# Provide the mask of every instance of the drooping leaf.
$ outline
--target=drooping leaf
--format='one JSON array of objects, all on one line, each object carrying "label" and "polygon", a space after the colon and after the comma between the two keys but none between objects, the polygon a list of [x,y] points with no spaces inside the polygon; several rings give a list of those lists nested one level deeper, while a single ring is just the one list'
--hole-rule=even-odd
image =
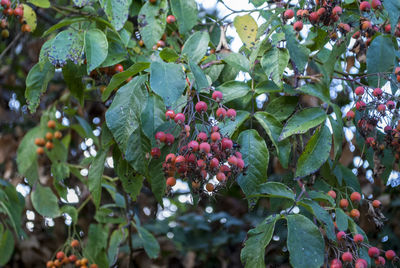
[{"label": "drooping leaf", "polygon": [[141,226],[137,225],[135,225],[136,229],[137,229],[139,238],[146,253],[149,257],[153,259],[157,258],[160,252],[160,246],[157,240],[148,230]]},{"label": "drooping leaf", "polygon": [[[135,201],[142,187],[144,177],[141,175],[136,175],[134,169],[130,166],[129,166],[128,162],[122,159],[118,159],[120,160],[115,164],[117,174],[122,183],[124,190],[125,191],[130,195],[133,201]],[[119,155],[114,158],[116,159],[121,157]],[[119,149],[117,153],[119,153],[120,155],[120,153]]]},{"label": "drooping leaf", "polygon": [[337,226],[337,228],[341,231],[346,231],[348,228],[348,221],[347,216],[341,208],[336,208],[335,213],[335,219]]},{"label": "drooping leaf", "polygon": [[[86,17],[80,16],[76,16],[74,17],[66,18],[62,20],[56,24],[53,25],[45,31],[44,32],[42,35],[42,37],[44,37],[57,30],[63,27],[68,26],[75,23],[80,22],[86,21],[89,19]],[[51,45],[52,39],[49,40],[45,43],[50,42]]]},{"label": "drooping leaf", "polygon": [[228,64],[237,69],[245,72],[249,72],[250,68],[250,63],[248,59],[243,54],[237,53],[232,53],[234,52],[230,53],[229,54],[229,55],[224,58],[224,61]]},{"label": "drooping leaf", "polygon": [[145,44],[147,48],[152,48],[161,38],[165,30],[166,22],[166,17],[168,10],[167,0],[161,0],[156,2],[158,4],[152,4],[148,1],[143,5],[141,9],[138,17],[139,27],[140,33]]},{"label": "drooping leaf", "polygon": [[176,18],[180,33],[184,34],[190,30],[196,25],[197,21],[198,14],[197,5],[195,0],[172,0],[170,1],[172,12],[173,14]]},{"label": "drooping leaf", "polygon": [[154,136],[158,127],[164,123],[164,120],[163,120],[165,112],[165,106],[162,100],[159,96],[153,94],[148,97],[146,105],[141,115],[142,128],[145,135],[151,140]]},{"label": "drooping leaf", "polygon": [[149,165],[149,175],[146,179],[150,182],[151,188],[151,189],[157,201],[162,205],[163,205],[162,197],[165,195],[166,187],[166,182],[165,178],[163,174],[163,169],[162,165],[163,161],[165,158],[165,154],[162,154],[160,158],[158,159],[151,159],[151,161]]},{"label": "drooping leaf", "polygon": [[106,59],[108,52],[108,43],[107,38],[101,30],[97,29],[89,29],[85,34],[85,52],[87,63],[87,70],[88,74],[93,70],[101,65],[102,62]]},{"label": "drooping leaf", "polygon": [[101,186],[103,173],[104,169],[104,165],[106,158],[107,154],[107,150],[102,149],[98,151],[96,156],[91,164],[89,168],[88,179],[89,190],[92,196],[92,199],[96,207],[100,206],[101,194]]},{"label": "drooping leaf", "polygon": [[361,192],[361,188],[358,179],[350,169],[344,166],[340,163],[338,163],[335,168],[334,167],[333,173],[337,178],[339,181],[343,181],[347,184],[346,185],[350,187],[355,191]]},{"label": "drooping leaf", "polygon": [[67,64],[63,66],[62,71],[64,79],[72,95],[79,101],[81,105],[83,105],[85,88],[82,79],[85,73],[85,69],[83,65],[80,66],[71,62],[67,62]]},{"label": "drooping leaf", "polygon": [[59,216],[60,214],[60,210],[58,204],[58,200],[57,198],[49,187],[44,187],[39,184],[38,183],[36,187],[31,194],[31,198],[32,204],[35,209],[38,213],[44,217],[54,218]]},{"label": "drooping leaf", "polygon": [[189,67],[194,77],[195,81],[194,80],[195,86],[197,91],[202,92],[200,91],[207,90],[210,86],[210,84],[206,76],[203,71],[198,65],[191,61],[189,61]]},{"label": "drooping leaf", "polygon": [[288,230],[287,245],[290,256],[290,264],[294,267],[320,268],[324,263],[324,251],[325,247],[323,238],[318,228],[311,220],[300,214],[287,215]]},{"label": "drooping leaf", "polygon": [[295,33],[291,25],[285,25],[283,29],[286,39],[287,43],[287,47],[289,51],[290,57],[294,62],[301,73],[304,69],[306,64],[307,64],[309,55],[310,54],[310,50],[303,45],[299,43],[299,42],[296,37]]},{"label": "drooping leaf", "polygon": [[153,91],[158,95],[162,97],[166,106],[170,106],[181,97],[185,89],[186,84],[185,75],[181,65],[172,63],[158,62],[152,62],[150,68],[150,85]]},{"label": "drooping leaf", "polygon": [[127,234],[121,229],[117,229],[113,231],[110,238],[108,250],[107,254],[108,256],[108,260],[110,264],[115,263],[116,263],[118,255],[120,245],[125,241]]},{"label": "drooping leaf", "polygon": [[2,229],[3,225],[0,225],[0,265],[4,265],[7,264],[10,259],[12,255],[14,250],[15,242],[12,232],[8,229],[6,227],[3,231]]},{"label": "drooping leaf", "polygon": [[285,69],[286,68],[289,61],[289,54],[287,49],[283,48],[281,48],[273,47],[265,53],[261,60],[261,65],[267,76],[271,76],[272,80],[278,85],[280,85],[282,76]]},{"label": "drooping leaf", "polygon": [[267,182],[259,185],[257,188],[256,194],[264,196],[265,195],[269,197],[283,198],[295,201],[295,195],[293,191],[287,186],[284,184],[277,182]]},{"label": "drooping leaf", "polygon": [[129,13],[129,8],[131,4],[132,0],[100,0],[101,7],[102,7],[108,19],[117,31],[121,30],[124,26],[126,21],[127,21]]},{"label": "drooping leaf", "polygon": [[332,137],[330,131],[328,127],[324,125],[320,130],[317,130],[308,142],[303,152],[298,159],[295,176],[298,177],[303,177],[313,173],[317,171],[325,162],[328,159],[332,144]]},{"label": "drooping leaf", "polygon": [[236,16],[234,20],[234,25],[237,32],[244,45],[248,48],[250,48],[254,46],[256,41],[258,26],[256,22],[253,17],[249,14],[241,16]]},{"label": "drooping leaf", "polygon": [[149,160],[145,156],[150,152],[151,148],[149,139],[145,135],[140,127],[134,130],[129,138],[127,143],[127,147],[125,155],[126,159],[131,166],[138,172],[143,175],[147,174],[147,168]]},{"label": "drooping leaf", "polygon": [[208,45],[210,41],[210,39],[209,34],[205,31],[197,31],[189,37],[184,44],[182,51],[182,55],[187,55],[190,61],[194,62],[195,64],[199,63],[207,51]]},{"label": "drooping leaf", "polygon": [[[83,251],[83,253],[91,259],[95,261],[99,266],[100,267],[104,267],[106,266],[100,264],[97,259],[101,257],[101,253],[105,250],[107,246],[108,232],[107,228],[102,226],[99,224],[90,224],[88,234],[88,239]],[[107,266],[108,268],[108,264],[107,262]]]},{"label": "drooping leaf", "polygon": [[228,81],[219,86],[217,89],[223,93],[223,103],[227,103],[233,100],[244,97],[244,96],[250,92],[250,88],[247,83],[238,81]]},{"label": "drooping leaf", "polygon": [[285,139],[290,136],[296,134],[302,134],[306,132],[311,128],[315,127],[322,123],[326,118],[327,116],[324,110],[320,108],[314,107],[312,108],[307,108],[300,111],[293,115],[287,122],[283,128],[282,132],[279,138],[280,141]]}]

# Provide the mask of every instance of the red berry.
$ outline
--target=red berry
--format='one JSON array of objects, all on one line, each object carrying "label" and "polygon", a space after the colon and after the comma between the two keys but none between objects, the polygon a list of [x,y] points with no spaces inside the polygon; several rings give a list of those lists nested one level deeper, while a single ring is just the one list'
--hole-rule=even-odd
[{"label": "red berry", "polygon": [[219,132],[213,132],[211,135],[211,139],[214,143],[215,142],[221,139],[221,136]]},{"label": "red berry", "polygon": [[160,131],[156,133],[155,138],[157,141],[161,142],[165,142],[166,138],[166,134],[164,132]]},{"label": "red berry", "polygon": [[219,128],[216,124],[215,126],[212,126],[211,132],[219,132]]},{"label": "red berry", "polygon": [[167,186],[168,186],[172,187],[176,185],[176,179],[173,177],[169,177],[166,182]]},{"label": "red berry", "polygon": [[303,25],[302,21],[296,21],[293,26],[293,29],[298,32],[302,30],[303,29]]},{"label": "red berry", "polygon": [[199,147],[200,152],[205,153],[209,153],[211,149],[210,144],[206,143],[208,142],[204,142],[200,144]]},{"label": "red berry", "polygon": [[178,157],[177,155],[174,162],[175,164],[176,165],[178,166],[184,164],[186,160],[184,156],[180,155],[178,155]]},{"label": "red berry", "polygon": [[336,195],[337,196],[335,191],[331,190],[330,191],[329,190],[327,194],[333,198],[334,199],[336,199]]},{"label": "red berry", "polygon": [[206,164],[204,160],[200,159],[198,160],[197,161],[197,167],[203,170],[204,169],[206,168]]},{"label": "red berry", "polygon": [[176,158],[175,154],[171,153],[167,155],[165,159],[165,162],[169,164],[174,164],[176,159]]},{"label": "red berry", "polygon": [[118,73],[121,72],[123,72],[124,69],[122,65],[120,64],[116,64],[114,67],[114,71]]},{"label": "red berry", "polygon": [[73,261],[74,263],[77,259],[76,255],[70,255],[68,258],[69,262],[73,263]]},{"label": "red berry", "polygon": [[206,133],[204,132],[200,132],[197,136],[197,139],[199,142],[203,142],[207,141],[208,137]]},{"label": "red berry", "polygon": [[19,7],[17,7],[16,9],[15,7],[13,14],[14,12],[14,16],[19,17],[23,17],[23,9]]},{"label": "red berry", "polygon": [[199,113],[206,112],[208,107],[206,103],[204,101],[200,101],[198,102],[197,102],[195,106],[195,110]]},{"label": "red berry", "polygon": [[347,33],[350,32],[351,29],[349,24],[341,23],[338,25],[338,27],[343,33]]},{"label": "red berry", "polygon": [[389,24],[385,25],[384,30],[386,33],[390,33],[391,31],[391,26],[392,25]]},{"label": "red berry", "polygon": [[313,22],[313,24],[318,22],[319,18],[319,16],[317,12],[311,12],[309,16],[309,19],[312,24]]},{"label": "red berry", "polygon": [[1,0],[0,4],[5,8],[9,8],[11,5],[11,4],[10,0]]},{"label": "red berry", "polygon": [[376,97],[380,97],[382,94],[383,93],[381,89],[379,88],[375,88],[373,92],[373,95]]},{"label": "red berry", "polygon": [[230,156],[228,159],[228,163],[231,165],[236,166],[238,161],[239,160],[235,157],[237,156]]},{"label": "red berry", "polygon": [[360,86],[355,89],[355,94],[358,96],[362,96],[364,93],[365,92],[363,87]]},{"label": "red berry", "polygon": [[322,7],[318,9],[317,12],[318,16],[320,17],[324,15],[326,11],[327,10],[323,7]]},{"label": "red berry", "polygon": [[360,234],[356,234],[355,236],[354,234],[354,242],[359,243],[363,242],[364,241],[364,237]]},{"label": "red berry", "polygon": [[342,268],[342,264],[340,260],[338,259],[333,259],[330,264],[330,268]]},{"label": "red berry", "polygon": [[381,202],[378,200],[374,200],[372,203],[373,207],[378,208],[381,206]]},{"label": "red berry", "polygon": [[243,159],[239,158],[237,160],[237,166],[239,169],[243,169],[245,165]]},{"label": "red berry", "polygon": [[335,15],[341,15],[342,13],[342,8],[339,6],[335,6],[332,10],[332,14]]},{"label": "red berry", "polygon": [[381,1],[379,0],[372,0],[371,5],[373,9],[380,9],[382,4],[381,5]]},{"label": "red berry", "polygon": [[183,113],[179,113],[175,115],[174,120],[177,124],[183,124],[185,121],[185,115]]},{"label": "red berry", "polygon": [[64,252],[60,251],[58,253],[57,251],[56,258],[60,260],[64,258],[65,256]]},{"label": "red berry", "polygon": [[235,120],[236,116],[236,110],[234,109],[228,109],[226,115],[226,116],[232,120],[233,121]]},{"label": "red berry", "polygon": [[166,134],[165,143],[168,145],[172,145],[174,143],[174,139],[175,139],[173,135],[169,133]]},{"label": "red berry", "polygon": [[353,257],[351,253],[350,252],[346,252],[342,254],[342,260],[345,262],[352,262]]},{"label": "red berry", "polygon": [[242,154],[239,152],[235,152],[235,156],[238,158],[242,159]]},{"label": "red berry", "polygon": [[212,192],[215,188],[215,186],[211,183],[207,183],[206,185],[206,189],[208,192]]},{"label": "red berry", "polygon": [[385,133],[389,133],[393,131],[391,130],[393,130],[391,126],[387,125],[386,127],[385,125],[384,131]]},{"label": "red berry", "polygon": [[350,196],[350,200],[354,202],[359,202],[361,199],[361,194],[357,192],[353,192]]},{"label": "red berry", "polygon": [[367,137],[366,139],[366,143],[371,146],[373,146],[375,142],[374,138],[372,137]]},{"label": "red berry", "polygon": [[217,109],[216,114],[217,118],[222,119],[226,116],[226,110],[223,108],[221,107]]},{"label": "red berry", "polygon": [[212,95],[212,97],[215,101],[220,102],[222,100],[223,96],[222,92],[218,91],[214,91]]},{"label": "red berry", "polygon": [[187,162],[191,163],[195,163],[197,159],[195,155],[196,154],[189,153],[191,154],[186,155],[186,157],[185,157]]},{"label": "red berry", "polygon": [[378,266],[384,266],[386,262],[384,258],[381,256],[380,256],[376,259],[375,260],[375,265]]},{"label": "red berry", "polygon": [[370,247],[368,250],[368,255],[372,258],[377,258],[379,255],[379,249],[376,247]]},{"label": "red berry", "polygon": [[285,11],[283,16],[284,16],[285,19],[290,19],[294,17],[294,11],[291,9],[289,9]]},{"label": "red berry", "polygon": [[356,108],[357,110],[361,110],[365,109],[366,105],[365,102],[360,100],[360,102],[359,100],[356,104]]},{"label": "red berry", "polygon": [[217,180],[221,182],[222,182],[226,180],[226,175],[222,172],[218,172],[216,176]]},{"label": "red berry", "polygon": [[354,111],[350,110],[346,113],[346,116],[347,120],[351,120],[354,119],[355,115]]},{"label": "red berry", "polygon": [[360,3],[360,10],[362,11],[366,11],[366,12],[370,11],[370,9],[371,7],[369,2],[368,1],[364,1]]},{"label": "red berry", "polygon": [[390,110],[395,108],[395,103],[393,101],[389,100],[386,104],[387,108],[390,109]]},{"label": "red berry", "polygon": [[217,168],[219,165],[219,160],[216,158],[212,158],[210,161],[210,166],[213,170],[213,168]]},{"label": "red berry", "polygon": [[152,157],[157,159],[158,158],[161,156],[161,150],[157,147],[155,147],[151,149],[151,155]]},{"label": "red berry", "polygon": [[358,31],[354,33],[352,37],[352,38],[357,39],[359,38],[361,34],[360,35],[360,31]]},{"label": "red berry", "polygon": [[221,141],[222,150],[231,149],[232,149],[233,145],[232,139],[231,141],[229,138],[223,138]]},{"label": "red berry", "polygon": [[159,40],[158,42],[157,40],[156,46],[157,48],[161,47],[165,47],[165,42],[163,40]]},{"label": "red berry", "polygon": [[355,268],[367,268],[368,266],[368,264],[366,260],[362,259],[358,259],[357,261],[356,259]]},{"label": "red berry", "polygon": [[194,141],[190,141],[188,144],[188,148],[192,150],[194,152],[198,151],[199,147],[199,146],[198,142],[193,140]]},{"label": "red berry", "polygon": [[174,119],[175,117],[175,112],[172,110],[167,110],[165,114],[166,115],[166,119],[168,120],[170,119]]},{"label": "red berry", "polygon": [[396,254],[393,250],[388,250],[387,252],[386,250],[385,257],[389,260],[393,260],[395,258]]},{"label": "red berry", "polygon": [[395,75],[400,75],[400,67],[396,67],[395,70],[394,74],[395,72]]},{"label": "red berry", "polygon": [[379,104],[377,108],[378,111],[382,113],[384,113],[386,109],[386,106],[383,104]]},{"label": "red berry", "polygon": [[350,216],[355,219],[358,219],[360,217],[360,213],[358,209],[352,209],[350,212]]},{"label": "red berry", "polygon": [[349,203],[347,199],[341,199],[339,204],[341,208],[345,209],[346,208],[348,207]]},{"label": "red berry", "polygon": [[174,15],[168,15],[166,19],[167,23],[170,24],[174,23],[176,20],[176,19]]},{"label": "red berry", "polygon": [[346,235],[344,231],[341,231],[337,233],[336,236],[338,240],[339,241],[345,240],[343,239],[347,236]]}]

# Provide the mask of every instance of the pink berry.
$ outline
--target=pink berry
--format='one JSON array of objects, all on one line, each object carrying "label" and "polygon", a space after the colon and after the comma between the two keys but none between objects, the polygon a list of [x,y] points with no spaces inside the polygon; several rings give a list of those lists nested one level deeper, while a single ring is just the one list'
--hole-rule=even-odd
[{"label": "pink berry", "polygon": [[192,141],[188,143],[188,148],[192,150],[194,152],[198,151],[199,147],[199,145],[197,141]]},{"label": "pink berry", "polygon": [[377,258],[379,255],[379,249],[376,247],[370,247],[368,250],[368,255],[372,258]]},{"label": "pink berry", "polygon": [[356,104],[356,109],[358,110],[362,110],[366,108],[366,105],[364,101],[358,101]]},{"label": "pink berry", "polygon": [[285,19],[290,19],[294,17],[294,11],[291,9],[289,9],[285,11],[283,16],[284,16]]},{"label": "pink berry", "polygon": [[195,110],[199,113],[206,112],[208,107],[206,103],[204,101],[200,101],[198,102],[197,102],[195,106]]},{"label": "pink berry", "polygon": [[339,6],[335,6],[332,10],[332,14],[335,15],[341,15],[342,13],[342,8]]},{"label": "pink berry", "polygon": [[222,119],[226,116],[226,110],[223,108],[221,107],[217,109],[216,114],[217,118]]},{"label": "pink berry", "polygon": [[167,110],[165,114],[166,115],[166,119],[168,120],[170,119],[174,119],[175,117],[175,112],[172,110]]},{"label": "pink berry", "polygon": [[386,262],[384,258],[381,256],[379,256],[379,257],[375,259],[375,265],[378,266],[384,266]]},{"label": "pink berry", "polygon": [[160,131],[161,132],[157,132],[155,136],[155,139],[159,141],[160,142],[165,142],[166,138],[166,134],[164,132]]},{"label": "pink berry", "polygon": [[355,236],[354,234],[354,242],[359,243],[363,242],[364,241],[364,237],[360,234],[356,234]]},{"label": "pink berry", "polygon": [[366,11],[366,12],[370,11],[371,7],[369,2],[368,1],[364,1],[360,3],[360,10],[362,11]]},{"label": "pink berry", "polygon": [[232,149],[233,145],[232,139],[231,141],[229,138],[223,138],[221,141],[222,150],[231,149]]},{"label": "pink berry", "polygon": [[393,250],[388,250],[387,252],[386,250],[385,257],[389,260],[393,260],[395,258],[396,254]]},{"label": "pink berry", "polygon": [[166,136],[165,143],[168,145],[172,145],[174,143],[174,139],[175,139],[173,135],[169,133],[167,133]]},{"label": "pink berry", "polygon": [[220,102],[222,100],[223,96],[222,92],[218,91],[214,91],[212,95],[212,97],[215,101]]},{"label": "pink berry", "polygon": [[243,160],[244,159],[238,158],[237,159],[237,166],[239,169],[243,169],[245,165],[245,164]]},{"label": "pink berry", "polygon": [[383,104],[379,104],[377,108],[378,111],[382,113],[385,112],[386,108],[387,107]]},{"label": "pink berry", "polygon": [[235,120],[236,116],[236,110],[234,109],[228,109],[226,115],[226,116],[232,120],[233,121]]},{"label": "pink berry", "polygon": [[393,130],[391,126],[387,125],[386,127],[385,125],[384,131],[385,133],[389,133],[393,131],[391,130]]},{"label": "pink berry", "polygon": [[344,239],[346,236],[345,232],[343,231],[339,231],[341,232],[338,232],[336,236],[338,240],[339,241],[344,240]]},{"label": "pink berry", "polygon": [[375,88],[373,92],[373,95],[376,97],[380,97],[382,94],[383,93],[381,89],[379,88]]},{"label": "pink berry", "polygon": [[379,0],[372,0],[371,5],[373,9],[380,9],[382,4],[381,5],[381,1]]},{"label": "pink berry", "polygon": [[314,24],[318,22],[319,18],[319,16],[317,12],[311,12],[309,16],[309,19],[312,24]]},{"label": "pink berry", "polygon": [[353,257],[351,253],[350,252],[346,252],[342,254],[342,260],[345,262],[352,262]]},{"label": "pink berry", "polygon": [[183,113],[179,113],[175,115],[174,121],[178,124],[183,124],[185,121],[185,115]]},{"label": "pink berry", "polygon": [[157,147],[155,147],[151,149],[151,156],[154,158],[159,158],[161,156],[161,152],[159,148]]},{"label": "pink berry", "polygon": [[390,109],[390,110],[395,108],[395,103],[393,101],[389,100],[386,104],[387,108]]},{"label": "pink berry", "polygon": [[342,264],[340,260],[338,259],[333,259],[330,264],[330,268],[342,268]]},{"label": "pink berry", "polygon": [[219,160],[216,158],[212,158],[210,161],[210,167],[213,168],[217,168],[219,165]]},{"label": "pink berry", "polygon": [[204,132],[200,132],[197,136],[197,140],[201,142],[203,142],[207,141],[208,137],[206,133]]},{"label": "pink berry", "polygon": [[216,177],[218,181],[222,182],[226,181],[226,175],[222,172],[218,172],[216,176]]},{"label": "pink berry", "polygon": [[355,89],[355,94],[358,96],[362,96],[364,93],[365,92],[363,87],[360,86]]},{"label": "pink berry", "polygon": [[211,135],[211,139],[214,143],[215,142],[221,139],[221,136],[219,132],[213,132]]},{"label": "pink berry", "polygon": [[236,157],[234,156],[230,156],[228,159],[228,163],[232,165],[236,166],[238,161]]},{"label": "pink berry", "polygon": [[209,153],[211,149],[210,144],[206,142],[204,142],[200,144],[199,147],[200,152],[207,153]]},{"label": "pink berry", "polygon": [[368,266],[368,264],[366,260],[362,259],[357,259],[355,263],[355,268],[367,268]]}]

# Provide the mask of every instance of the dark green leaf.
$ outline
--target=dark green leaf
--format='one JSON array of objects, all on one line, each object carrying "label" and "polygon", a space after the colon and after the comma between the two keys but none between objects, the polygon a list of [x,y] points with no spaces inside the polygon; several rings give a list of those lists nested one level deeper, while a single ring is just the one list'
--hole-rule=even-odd
[{"label": "dark green leaf", "polygon": [[164,123],[165,106],[161,98],[154,94],[150,94],[147,100],[147,103],[141,115],[142,128],[145,135],[151,140],[154,136],[158,127]]},{"label": "dark green leaf", "polygon": [[64,79],[72,95],[79,101],[81,105],[83,105],[85,88],[83,84],[82,79],[84,75],[84,65],[80,66],[69,61],[64,67],[63,65],[62,71]]},{"label": "dark green leaf", "polygon": [[176,51],[168,47],[166,48],[164,48],[159,54],[160,58],[167,62],[174,62],[179,59],[179,55],[176,52]]},{"label": "dark green leaf", "polygon": [[276,84],[280,85],[281,83],[281,79],[284,71],[288,64],[289,60],[289,54],[287,49],[283,48],[272,47],[272,48],[265,53],[261,60],[261,65],[267,76],[272,78],[272,79]]},{"label": "dark green leaf", "polygon": [[197,5],[195,0],[171,0],[170,2],[173,15],[176,17],[178,26],[179,28],[179,32],[184,34],[190,30],[196,25],[197,21],[198,14],[197,13]]},{"label": "dark green leaf", "polygon": [[125,241],[126,237],[126,232],[125,232],[121,229],[116,229],[111,235],[108,250],[108,260],[110,264],[115,263],[116,263],[120,245]]},{"label": "dark green leaf", "polygon": [[182,51],[182,55],[187,55],[189,59],[190,60],[197,64],[203,57],[206,53],[207,52],[208,44],[210,40],[209,36],[210,35],[206,32],[197,31],[189,37],[184,44]]},{"label": "dark green leaf", "polygon": [[147,230],[143,227],[137,225],[135,226],[138,232],[139,237],[141,241],[145,251],[149,257],[153,259],[157,258],[160,252],[160,246],[156,238]]},{"label": "dark green leaf", "polygon": [[59,216],[60,214],[60,210],[58,204],[58,200],[57,198],[49,187],[44,187],[39,184],[38,183],[35,189],[31,194],[31,198],[32,204],[35,209],[38,213],[44,217],[54,218]]},{"label": "dark green leaf", "polygon": [[312,84],[307,84],[299,88],[298,89],[298,90],[306,94],[317,97],[318,98],[324,102],[329,103],[330,103],[329,87],[325,87],[320,84],[316,85]]},{"label": "dark green leaf", "polygon": [[90,166],[88,176],[88,180],[89,190],[92,196],[92,199],[96,207],[100,206],[101,194],[101,185],[104,168],[104,165],[107,154],[107,150],[99,150],[91,165]]},{"label": "dark green leaf", "polygon": [[229,119],[227,119],[224,121],[219,123],[218,125],[222,134],[227,136],[230,137],[235,133],[246,120],[250,118],[250,113],[246,111],[238,110],[240,111],[237,111],[236,119],[233,121]]},{"label": "dark green leaf", "polygon": [[273,116],[279,121],[282,121],[288,118],[294,111],[298,103],[298,98],[293,96],[282,96],[280,97],[275,99],[270,102],[267,106],[265,110],[267,112]]},{"label": "dark green leaf", "polygon": [[250,68],[250,63],[246,56],[242,55],[244,54],[236,53],[232,53],[234,52],[230,53],[224,59],[225,62],[233,67],[237,69],[245,72],[249,72]]},{"label": "dark green leaf", "polygon": [[[13,235],[10,230],[6,228],[6,229],[3,230],[0,228],[0,265],[4,265],[7,264],[13,254],[15,242]],[[4,226],[0,224],[0,227]]]},{"label": "dark green leaf", "polygon": [[53,40],[50,50],[48,54],[48,58],[51,64],[55,66],[62,66],[66,64],[68,59],[74,62],[81,62],[81,57],[84,47],[84,37],[83,33],[72,30],[66,30],[57,34],[57,35]]},{"label": "dark green leaf", "polygon": [[391,33],[394,34],[396,29],[397,24],[400,16],[400,2],[396,0],[386,0],[382,2],[384,7],[385,11],[387,11],[390,19],[391,29]]},{"label": "dark green leaf", "polygon": [[259,185],[257,188],[256,194],[266,195],[269,197],[284,198],[289,199],[293,201],[295,201],[295,195],[293,191],[287,186],[284,184],[277,182],[267,182]]},{"label": "dark green leaf", "polygon": [[246,84],[248,83],[237,81],[228,81],[218,87],[217,90],[221,91],[223,94],[223,103],[227,103],[233,100],[244,97],[244,96],[250,92],[250,87]]},{"label": "dark green leaf", "polygon": [[159,0],[156,4],[152,4],[148,1],[143,5],[141,9],[138,17],[139,27],[140,33],[145,44],[147,48],[152,48],[161,38],[164,33],[166,24],[166,17],[168,10],[167,0]]},{"label": "dark green leaf", "polygon": [[361,188],[357,176],[355,176],[353,172],[348,168],[339,163],[338,163],[335,168],[334,167],[333,173],[337,178],[337,179],[341,181],[345,181],[346,185],[350,187],[355,191],[361,192]]},{"label": "dark green leaf", "polygon": [[64,163],[60,163],[56,162],[52,164],[51,168],[51,172],[56,180],[60,181],[64,179],[69,177],[69,167]]},{"label": "dark green leaf", "polygon": [[203,71],[198,65],[191,61],[189,61],[189,67],[194,77],[195,81],[194,81],[196,89],[198,92],[208,89],[210,86],[210,84],[207,79]]},{"label": "dark green leaf", "polygon": [[303,45],[299,43],[299,42],[296,37],[296,35],[291,25],[285,25],[283,29],[286,39],[287,43],[287,47],[289,51],[290,57],[294,62],[296,66],[300,72],[303,72],[304,68],[308,61],[309,53],[310,55],[310,50]]},{"label": "dark green leaf", "polygon": [[107,58],[108,50],[108,43],[107,39],[105,35],[101,30],[97,29],[89,29],[85,34],[85,52],[87,63],[87,72],[88,74],[93,70],[101,65],[103,61]]},{"label": "dark green leaf", "polygon": [[128,162],[135,170],[143,175],[147,174],[147,168],[149,160],[145,156],[150,152],[151,148],[149,139],[145,136],[141,128],[136,128],[128,139],[126,153],[125,157]]},{"label": "dark green leaf", "polygon": [[336,208],[335,213],[335,221],[337,225],[337,228],[341,231],[346,231],[348,228],[348,218],[347,216],[341,208]]},{"label": "dark green leaf", "polygon": [[[75,17],[73,17],[64,19],[52,26],[48,29],[42,34],[42,37],[44,37],[48,35],[56,30],[61,28],[78,22],[87,21],[88,19],[87,17],[79,16]],[[53,40],[50,40],[50,45],[52,41]]]},{"label": "dark green leaf", "polygon": [[121,30],[124,26],[124,25],[128,18],[129,12],[129,8],[131,4],[132,0],[100,0],[100,3],[108,19],[117,31]]}]

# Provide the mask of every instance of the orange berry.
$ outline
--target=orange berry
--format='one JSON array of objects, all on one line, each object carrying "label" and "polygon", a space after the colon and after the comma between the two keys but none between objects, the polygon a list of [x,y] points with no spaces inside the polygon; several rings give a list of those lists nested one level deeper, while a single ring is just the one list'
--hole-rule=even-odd
[{"label": "orange berry", "polygon": [[43,138],[36,138],[35,141],[35,145],[40,146],[41,146],[41,147],[45,145],[46,142],[45,141]]},{"label": "orange berry", "polygon": [[350,212],[350,216],[353,218],[358,219],[360,217],[360,213],[358,209],[352,209]]},{"label": "orange berry", "polygon": [[52,268],[50,267],[54,266],[54,262],[53,261],[49,261],[46,263],[46,267],[48,268]]},{"label": "orange berry", "polygon": [[24,32],[31,32],[31,27],[27,24],[23,24],[21,28],[21,31]]},{"label": "orange berry", "polygon": [[336,192],[332,190],[330,190],[330,192],[329,190],[327,194],[333,198],[334,199],[336,199]]},{"label": "orange berry", "polygon": [[378,208],[381,206],[381,202],[378,200],[374,200],[372,203],[373,207]]},{"label": "orange berry", "polygon": [[54,266],[59,267],[61,266],[61,264],[60,260],[56,259],[54,262]]},{"label": "orange berry", "polygon": [[62,133],[60,131],[56,131],[54,134],[54,137],[57,139],[61,139],[62,137]]},{"label": "orange berry", "polygon": [[59,251],[58,253],[57,251],[56,258],[61,260],[62,259],[66,256],[65,255],[63,251]]},{"label": "orange berry", "polygon": [[49,120],[47,124],[48,127],[54,129],[56,126],[56,122],[53,120]]},{"label": "orange berry", "polygon": [[45,136],[46,139],[48,140],[52,140],[53,138],[53,134],[51,132],[47,132]]},{"label": "orange berry", "polygon": [[176,179],[173,177],[169,177],[166,182],[167,186],[168,186],[172,187],[176,185]]},{"label": "orange berry", "polygon": [[82,258],[81,260],[81,264],[84,265],[88,264],[88,259],[86,258]]},{"label": "orange berry", "polygon": [[207,183],[206,185],[206,189],[208,192],[212,192],[215,188],[215,186],[211,183]]},{"label": "orange berry", "polygon": [[48,150],[50,150],[54,148],[54,144],[52,142],[48,141],[45,146]]},{"label": "orange berry", "polygon": [[38,155],[43,155],[45,152],[43,148],[44,147],[39,147],[39,149],[38,147],[36,151]]},{"label": "orange berry", "polygon": [[75,266],[79,266],[77,267],[81,266],[81,260],[76,260],[75,262]]},{"label": "orange berry", "polygon": [[350,196],[351,201],[355,202],[359,202],[361,199],[361,194],[357,192],[353,192]]},{"label": "orange berry", "polygon": [[98,265],[96,264],[92,264],[91,263],[90,268],[98,268]]},{"label": "orange berry", "polygon": [[79,241],[75,239],[76,240],[72,240],[70,244],[72,248],[75,248],[79,246]]},{"label": "orange berry", "polygon": [[344,209],[348,207],[349,203],[347,199],[341,199],[340,202],[340,207]]}]

